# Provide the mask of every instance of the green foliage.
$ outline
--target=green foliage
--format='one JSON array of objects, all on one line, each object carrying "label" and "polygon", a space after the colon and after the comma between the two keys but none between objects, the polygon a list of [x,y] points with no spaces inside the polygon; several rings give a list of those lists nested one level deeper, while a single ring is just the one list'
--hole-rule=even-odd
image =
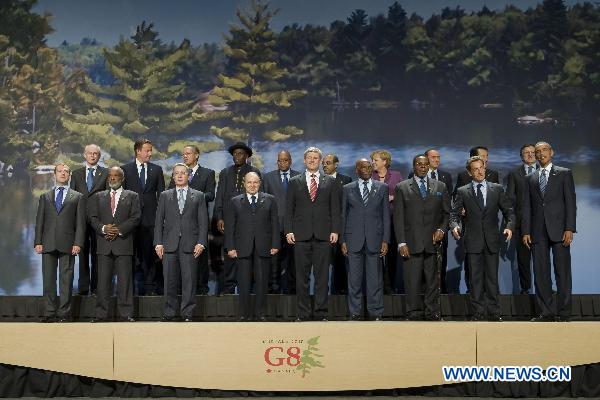
[{"label": "green foliage", "polygon": [[303,378],[310,373],[313,367],[319,368],[323,368],[325,367],[322,362],[318,359],[324,356],[318,353],[319,349],[317,346],[320,336],[311,338],[307,341],[308,345],[307,349],[301,351],[300,364],[295,368],[302,372],[302,376]]}]

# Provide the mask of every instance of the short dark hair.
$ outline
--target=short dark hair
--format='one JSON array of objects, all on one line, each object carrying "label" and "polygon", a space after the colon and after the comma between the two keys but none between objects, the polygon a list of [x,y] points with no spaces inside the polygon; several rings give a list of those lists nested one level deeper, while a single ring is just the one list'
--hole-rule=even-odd
[{"label": "short dark hair", "polygon": [[325,157],[332,156],[334,164],[335,163],[339,163],[339,160],[336,154],[330,153],[329,153],[324,156]]},{"label": "short dark hair", "polygon": [[438,150],[434,148],[430,148],[426,150],[426,152],[425,150],[423,154],[427,157],[428,157],[428,153],[431,151]]},{"label": "short dark hair", "polygon": [[200,154],[200,150],[197,145],[191,144],[187,144],[189,145],[184,146],[184,148],[192,148],[195,153],[196,154]]},{"label": "short dark hair", "polygon": [[520,154],[522,157],[523,151],[524,149],[528,147],[534,147],[535,149],[535,144],[528,143],[523,145],[522,145],[520,149]]},{"label": "short dark hair", "polygon": [[144,144],[148,144],[152,145],[152,143],[149,139],[145,138],[140,138],[134,142],[134,153],[137,153],[138,150],[141,150]]},{"label": "short dark hair", "polygon": [[422,154],[418,154],[414,156],[412,166],[413,164],[413,168],[416,163],[416,160],[421,157],[424,157],[427,161],[429,164],[429,160],[425,153]]},{"label": "short dark hair", "polygon": [[476,147],[472,147],[469,152],[470,157],[477,156],[478,156],[478,152],[480,149],[489,152],[488,148],[484,146],[474,146]]},{"label": "short dark hair", "polygon": [[466,164],[466,168],[469,172],[471,170],[470,167],[473,162],[480,161],[485,165],[485,163],[483,159],[479,156],[475,155],[477,156],[472,156],[467,160]]}]

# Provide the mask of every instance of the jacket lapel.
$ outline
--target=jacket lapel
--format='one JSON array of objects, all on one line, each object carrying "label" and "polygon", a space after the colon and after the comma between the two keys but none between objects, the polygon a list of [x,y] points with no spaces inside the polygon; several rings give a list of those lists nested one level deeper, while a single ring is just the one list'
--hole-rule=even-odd
[{"label": "jacket lapel", "polygon": [[423,199],[422,198],[418,184],[414,178],[413,177],[410,186],[414,193],[421,199]]},{"label": "jacket lapel", "polygon": [[96,173],[93,180],[92,191],[97,188],[103,177],[104,172],[102,170],[99,166],[96,169]]}]

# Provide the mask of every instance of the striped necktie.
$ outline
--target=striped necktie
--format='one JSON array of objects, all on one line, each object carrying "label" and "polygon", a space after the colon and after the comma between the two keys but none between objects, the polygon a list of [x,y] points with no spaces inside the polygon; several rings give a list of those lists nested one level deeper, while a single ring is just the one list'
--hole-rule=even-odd
[{"label": "striped necktie", "polygon": [[542,169],[539,182],[540,187],[540,191],[543,197],[545,194],[545,193],[547,185],[547,181],[546,170],[544,169]]},{"label": "striped necktie", "polygon": [[363,182],[362,200],[364,205],[366,206],[369,198],[368,182],[366,181]]},{"label": "striped necktie", "polygon": [[312,202],[314,202],[316,198],[317,192],[317,187],[316,176],[315,174],[311,174],[310,191],[310,197]]}]

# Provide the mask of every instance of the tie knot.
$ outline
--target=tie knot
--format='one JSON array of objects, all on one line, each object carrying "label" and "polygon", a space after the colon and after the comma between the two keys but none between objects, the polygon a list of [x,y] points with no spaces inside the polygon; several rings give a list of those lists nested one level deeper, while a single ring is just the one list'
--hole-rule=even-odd
[{"label": "tie knot", "polygon": [[64,187],[60,186],[62,187],[58,187],[59,192],[62,192],[64,189]]},{"label": "tie knot", "polygon": [[283,176],[286,177],[288,173],[289,172],[282,172]]},{"label": "tie knot", "polygon": [[480,183],[477,185],[477,186],[480,190],[483,185]]},{"label": "tie knot", "polygon": [[311,178],[315,179],[314,178],[317,176],[315,174],[311,174]]},{"label": "tie knot", "polygon": [[425,181],[425,178],[423,177],[421,178],[420,179],[421,183],[423,183],[424,185]]}]

